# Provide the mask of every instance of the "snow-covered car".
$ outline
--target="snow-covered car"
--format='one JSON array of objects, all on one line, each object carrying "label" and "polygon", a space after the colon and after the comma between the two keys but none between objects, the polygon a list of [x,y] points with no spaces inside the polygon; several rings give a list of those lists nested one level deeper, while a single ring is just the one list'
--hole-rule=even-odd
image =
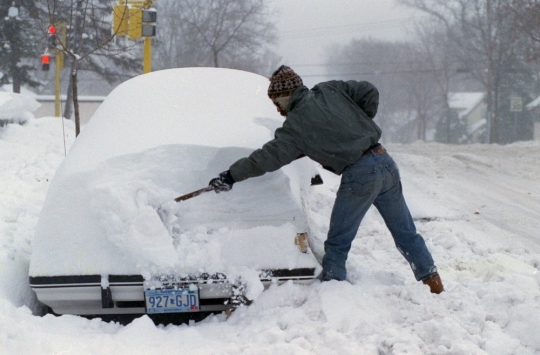
[{"label": "snow-covered car", "polygon": [[237,70],[209,68],[186,68],[161,71],[136,77],[117,87],[106,99],[82,131],[52,181],[37,225],[29,273],[30,285],[39,300],[57,314],[96,315],[188,313],[220,312],[255,298],[273,283],[291,282],[309,284],[318,276],[321,268],[311,250],[302,241],[309,228],[305,204],[315,166],[305,157],[275,172],[236,184],[230,192],[217,194],[212,191],[178,203],[173,198],[207,186],[213,177],[272,138],[274,129],[283,122],[266,95],[268,80],[262,76]]}]

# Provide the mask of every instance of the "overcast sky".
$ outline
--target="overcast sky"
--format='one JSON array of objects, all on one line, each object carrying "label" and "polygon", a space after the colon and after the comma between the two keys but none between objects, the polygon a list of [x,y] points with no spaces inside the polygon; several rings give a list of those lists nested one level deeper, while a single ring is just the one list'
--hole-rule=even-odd
[{"label": "overcast sky", "polygon": [[421,14],[403,6],[397,4],[395,0],[271,0],[271,7],[278,11],[277,22],[279,41],[276,50],[283,59],[283,63],[292,66],[303,78],[305,84],[309,87],[328,78],[313,76],[324,74],[325,49],[334,43],[347,44],[354,38],[370,37],[379,39],[394,40],[404,40],[411,36],[410,31],[411,26]]}]

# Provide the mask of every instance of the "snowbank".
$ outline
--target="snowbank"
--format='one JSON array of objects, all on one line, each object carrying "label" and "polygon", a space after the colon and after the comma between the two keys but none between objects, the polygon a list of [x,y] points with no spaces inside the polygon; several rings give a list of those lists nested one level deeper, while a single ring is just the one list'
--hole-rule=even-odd
[{"label": "snowbank", "polygon": [[32,113],[38,109],[40,105],[35,99],[29,96],[20,94],[0,91],[0,122],[4,124],[7,123],[19,123],[21,124],[26,122],[30,119],[34,117]]},{"label": "snowbank", "polygon": [[0,300],[4,300],[16,306],[33,305],[34,297],[28,286],[28,265],[38,216],[44,202],[46,193],[56,170],[65,156],[64,143],[69,148],[75,138],[72,122],[64,121],[66,134],[65,141],[63,135],[64,130],[61,119],[52,117],[45,117],[38,119],[30,119],[26,125],[9,124],[0,131],[0,161],[2,162],[0,172],[0,193],[1,197],[0,202]]}]

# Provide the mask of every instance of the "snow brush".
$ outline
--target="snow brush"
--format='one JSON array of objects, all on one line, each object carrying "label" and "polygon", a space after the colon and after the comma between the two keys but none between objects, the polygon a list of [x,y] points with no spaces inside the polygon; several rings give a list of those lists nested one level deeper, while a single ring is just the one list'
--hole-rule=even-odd
[{"label": "snow brush", "polygon": [[207,186],[207,187],[200,189],[184,195],[178,197],[173,200],[176,202],[180,202],[197,196],[205,192],[212,191],[216,190],[215,189],[215,187],[211,186]]}]

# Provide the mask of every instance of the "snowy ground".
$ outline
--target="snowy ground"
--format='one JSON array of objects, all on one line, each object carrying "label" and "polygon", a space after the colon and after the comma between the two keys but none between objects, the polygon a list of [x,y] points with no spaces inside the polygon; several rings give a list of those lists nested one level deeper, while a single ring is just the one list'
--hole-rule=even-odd
[{"label": "snowy ground", "polygon": [[[72,316],[39,316],[40,309],[27,285],[27,274],[35,225],[51,179],[64,156],[63,128],[59,118],[44,118],[30,121],[24,126],[10,125],[0,129],[0,195],[0,354],[115,354],[340,354],[514,354],[519,355],[540,354],[540,190],[540,144],[536,142],[503,146],[489,145],[451,146],[436,144],[388,145],[388,149],[400,166],[406,196],[418,226],[433,254],[446,287],[446,292],[440,295],[430,295],[427,287],[415,281],[409,267],[395,248],[382,221],[375,211],[370,211],[362,225],[348,261],[349,282],[316,283],[310,286],[282,285],[263,292],[251,306],[239,309],[228,319],[221,315],[211,317],[200,323],[178,326],[156,326],[145,316],[126,326]],[[322,238],[328,227],[328,220],[339,178],[323,172],[325,184],[319,187],[309,204],[313,214],[313,237]],[[67,121],[66,132],[74,132],[73,126]],[[67,138],[68,149],[74,139],[70,133]]]}]

